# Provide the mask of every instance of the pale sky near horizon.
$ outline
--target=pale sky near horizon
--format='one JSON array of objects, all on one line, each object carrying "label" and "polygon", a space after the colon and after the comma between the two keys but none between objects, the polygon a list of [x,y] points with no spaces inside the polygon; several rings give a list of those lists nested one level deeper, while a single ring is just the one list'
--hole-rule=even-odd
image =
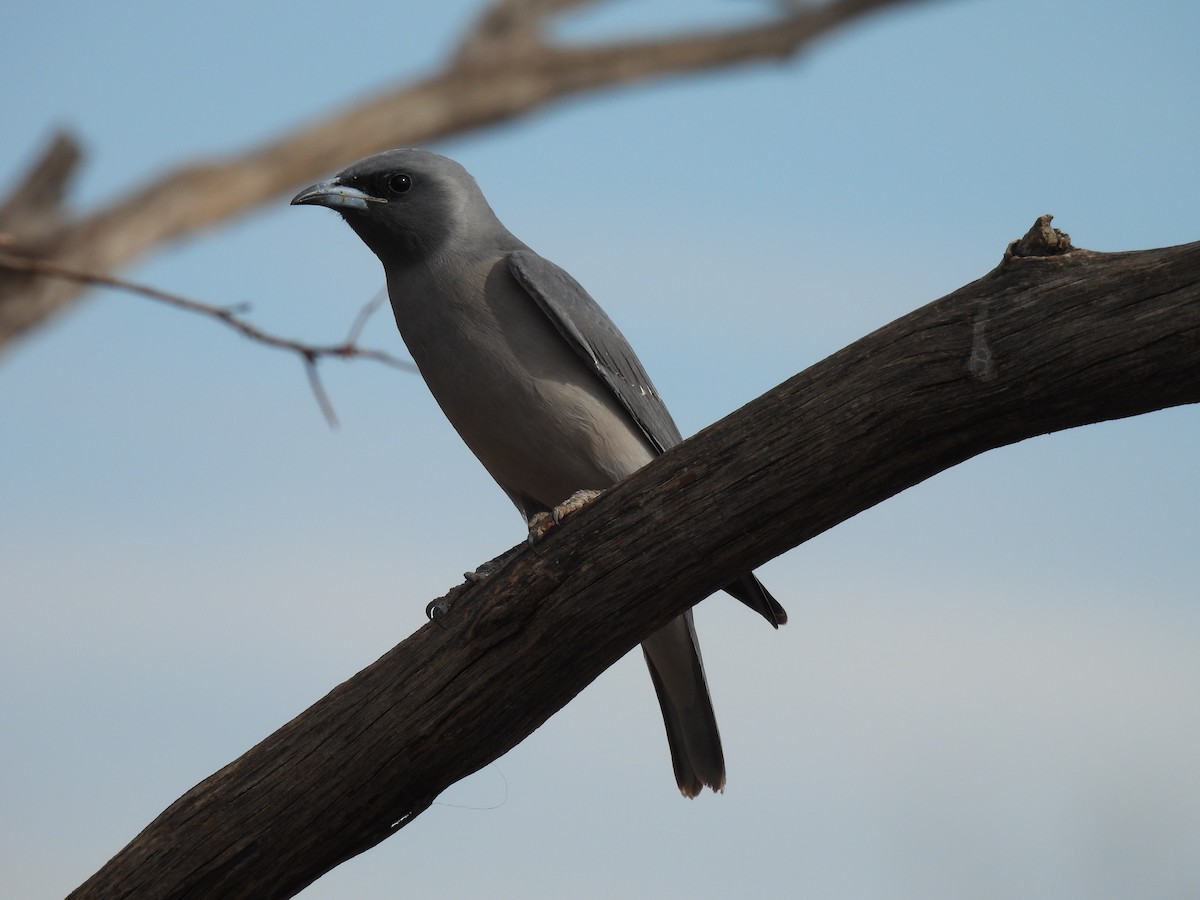
[{"label": "pale sky near horizon", "polygon": [[[628,656],[513,752],[455,787],[396,837],[328,874],[301,898],[465,897],[1174,898],[1200,895],[1200,613],[1197,583],[1199,411],[1188,407],[1043,437],[983,455],[893,498],[767,565],[759,572],[792,615],[777,634],[727,597],[703,601],[696,616],[730,772],[727,793],[685,802],[675,790],[657,705],[639,653]],[[524,533],[518,515],[449,428],[418,378],[362,362],[321,367],[342,425],[328,429],[294,360],[141,298],[99,293],[0,360],[0,898],[58,898],[74,888],[173,800],[422,625],[424,604]],[[463,161],[513,232],[574,274],[622,326],[688,435],[861,335],[985,273],[1042,212],[1090,250],[1138,249],[1200,240],[1198,4],[942,0],[874,17],[821,42],[798,59],[570,100],[512,123],[430,146]],[[0,185],[7,185],[56,126],[71,128],[88,150],[74,202],[94,205],[183,160],[237,151],[350,100],[431,69],[478,4],[167,4],[49,2],[6,10]],[[264,328],[313,340],[337,339],[383,281],[377,262],[332,213],[274,206],[154,256],[124,274],[211,303],[249,302]],[[752,0],[626,2],[566,25],[570,36],[593,37],[754,13]],[[365,342],[404,354],[386,311],[370,323]]]}]

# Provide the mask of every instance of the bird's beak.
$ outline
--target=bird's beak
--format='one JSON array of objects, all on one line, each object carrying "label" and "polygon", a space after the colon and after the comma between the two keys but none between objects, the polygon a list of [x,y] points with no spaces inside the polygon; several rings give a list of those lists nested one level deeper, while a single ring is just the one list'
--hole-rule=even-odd
[{"label": "bird's beak", "polygon": [[334,209],[367,209],[370,202],[383,202],[378,198],[374,197],[356,188],[343,185],[336,178],[313,185],[299,192],[291,201],[291,205],[318,205]]}]

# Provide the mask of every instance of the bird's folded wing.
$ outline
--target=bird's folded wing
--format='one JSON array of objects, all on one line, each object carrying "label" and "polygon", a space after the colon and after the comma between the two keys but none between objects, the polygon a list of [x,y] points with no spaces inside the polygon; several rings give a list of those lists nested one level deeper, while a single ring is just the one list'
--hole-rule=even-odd
[{"label": "bird's folded wing", "polygon": [[660,452],[682,441],[680,433],[649,377],[627,341],[613,322],[577,281],[562,269],[528,249],[510,252],[507,258],[509,269],[517,281],[534,300],[556,329],[592,370],[596,372],[630,415],[655,449]]}]

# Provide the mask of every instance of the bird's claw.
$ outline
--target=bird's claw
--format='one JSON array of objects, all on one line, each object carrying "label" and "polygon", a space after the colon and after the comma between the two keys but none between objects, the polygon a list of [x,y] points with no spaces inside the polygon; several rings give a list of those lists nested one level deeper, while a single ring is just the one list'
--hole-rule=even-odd
[{"label": "bird's claw", "polygon": [[450,610],[452,603],[444,597],[430,602],[426,607],[425,611],[428,619],[442,628],[446,628],[442,620]]},{"label": "bird's claw", "polygon": [[536,514],[528,521],[528,543],[532,546],[542,539],[549,530],[550,530],[557,524],[554,519],[551,513],[542,511]]},{"label": "bird's claw", "polygon": [[482,564],[472,571],[465,572],[463,575],[464,579],[473,585],[477,585],[482,583],[499,569],[500,565],[498,559],[495,559]]}]

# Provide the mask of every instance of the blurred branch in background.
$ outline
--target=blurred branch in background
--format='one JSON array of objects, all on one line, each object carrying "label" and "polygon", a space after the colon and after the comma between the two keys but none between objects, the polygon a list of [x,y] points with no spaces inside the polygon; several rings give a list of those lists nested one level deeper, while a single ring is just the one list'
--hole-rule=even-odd
[{"label": "blurred branch in background", "polygon": [[[591,91],[759,61],[786,59],[841,25],[877,9],[915,2],[911,0],[834,0],[818,4],[779,4],[767,19],[740,27],[661,38],[563,47],[545,35],[556,16],[569,9],[598,4],[604,0],[499,0],[487,6],[466,31],[446,67],[433,75],[325,115],[303,127],[240,154],[175,169],[125,193],[109,205],[77,215],[66,213],[63,203],[82,154],[75,139],[58,134],[24,178],[19,179],[0,208],[0,231],[12,236],[7,248],[11,256],[39,258],[68,270],[107,273],[169,243],[252,210],[351,161],[391,147],[423,143],[518,117],[558,99]],[[10,269],[0,273],[0,350],[76,302],[88,282]]]},{"label": "blurred branch in background", "polygon": [[[42,259],[17,256],[0,251],[0,269],[57,279],[76,285],[107,287],[146,297],[177,308],[203,315],[225,324],[247,338],[260,344],[293,352],[303,360],[310,384],[322,412],[331,426],[337,425],[336,415],[320,380],[316,365],[319,360],[330,357],[345,359],[358,358],[369,359],[409,372],[417,372],[415,364],[382,351],[359,347],[356,342],[369,317],[378,309],[386,295],[383,291],[360,310],[344,341],[336,344],[317,345],[284,338],[269,333],[252,324],[241,316],[249,310],[249,305],[219,306],[204,303],[152,287],[102,273],[85,271]],[[0,233],[0,249],[8,243],[7,236]]]}]

